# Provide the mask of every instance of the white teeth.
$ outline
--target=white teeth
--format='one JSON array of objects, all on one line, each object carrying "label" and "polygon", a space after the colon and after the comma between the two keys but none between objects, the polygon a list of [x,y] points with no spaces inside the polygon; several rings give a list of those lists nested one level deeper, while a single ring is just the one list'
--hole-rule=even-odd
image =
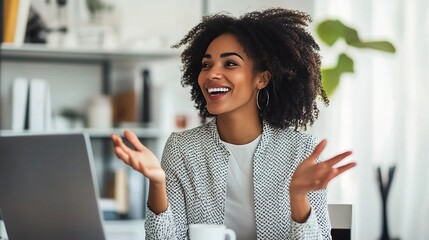
[{"label": "white teeth", "polygon": [[231,89],[227,88],[208,88],[208,92],[210,93],[217,92],[227,92]]}]

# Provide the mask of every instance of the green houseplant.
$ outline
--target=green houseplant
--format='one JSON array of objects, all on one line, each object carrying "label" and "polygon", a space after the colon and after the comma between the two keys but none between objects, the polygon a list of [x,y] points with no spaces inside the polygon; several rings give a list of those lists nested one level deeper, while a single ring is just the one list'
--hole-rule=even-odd
[{"label": "green houseplant", "polygon": [[[365,41],[360,39],[357,30],[350,27],[344,24],[339,20],[335,19],[328,19],[317,24],[316,32],[321,41],[330,47],[332,47],[338,40],[343,39],[347,45],[347,46],[362,49],[370,49],[390,53],[395,53],[395,48],[393,44],[388,41]],[[342,74],[347,73],[354,73],[354,62],[351,56],[347,54],[346,49],[338,55],[336,67],[322,68],[322,84],[329,98],[331,97],[339,85]]]}]

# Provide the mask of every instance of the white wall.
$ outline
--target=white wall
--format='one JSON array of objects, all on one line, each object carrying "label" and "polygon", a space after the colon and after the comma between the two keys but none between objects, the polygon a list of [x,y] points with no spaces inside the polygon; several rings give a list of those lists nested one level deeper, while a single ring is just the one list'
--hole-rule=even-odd
[{"label": "white wall", "polygon": [[209,13],[214,13],[226,11],[231,13],[235,16],[238,16],[244,13],[251,11],[260,10],[272,7],[281,7],[299,10],[312,14],[314,10],[314,5],[313,0],[259,0],[242,0],[238,1],[216,0],[208,1],[208,7]]}]

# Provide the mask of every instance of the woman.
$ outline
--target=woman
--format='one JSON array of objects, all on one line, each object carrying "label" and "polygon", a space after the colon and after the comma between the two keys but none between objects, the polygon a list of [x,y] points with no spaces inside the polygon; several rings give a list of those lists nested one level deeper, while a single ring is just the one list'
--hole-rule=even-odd
[{"label": "woman", "polygon": [[134,149],[128,148],[117,135],[111,135],[116,155],[126,163],[149,179],[148,213],[145,224],[147,239],[186,239],[189,224],[197,223],[224,224],[235,231],[238,239],[331,239],[326,197],[326,187],[329,181],[356,164],[351,163],[338,167],[333,167],[352,152],[345,152],[323,162],[318,159],[326,144],[325,139],[317,145],[314,137],[299,131],[312,124],[318,116],[317,96],[327,105],[328,101],[321,84],[319,47],[305,28],[310,20],[309,16],[300,12],[283,9],[270,9],[245,14],[239,19],[223,14],[209,16],[196,26],[174,47],[187,46],[181,56],[184,66],[182,84],[191,87],[191,95],[202,118],[212,117],[211,121],[193,129],[171,134],[166,144],[161,164],[151,151],[141,144],[133,132],[125,131],[124,136]]}]

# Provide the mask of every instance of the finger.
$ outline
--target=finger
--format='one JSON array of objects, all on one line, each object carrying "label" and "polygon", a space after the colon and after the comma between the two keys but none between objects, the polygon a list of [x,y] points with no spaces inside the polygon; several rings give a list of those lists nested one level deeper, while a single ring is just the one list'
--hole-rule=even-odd
[{"label": "finger", "polygon": [[357,163],[353,162],[337,168],[332,168],[321,181],[320,186],[320,188],[325,188],[331,180],[335,178],[344,172],[356,166],[356,164]]},{"label": "finger", "polygon": [[114,146],[120,145],[119,144],[120,140],[121,141],[119,136],[115,134],[112,134],[111,137],[112,142]]},{"label": "finger", "polygon": [[134,157],[133,153],[127,154],[129,153],[124,152],[122,148],[116,147],[115,150],[115,152],[117,155],[123,162],[131,167],[136,170],[140,171],[141,169],[141,165],[139,161]]},{"label": "finger", "polygon": [[351,151],[347,151],[345,152],[340,154],[334,157],[333,157],[330,159],[323,162],[324,164],[330,167],[332,167],[337,164],[337,163],[341,161],[348,156],[349,156],[353,153]]},{"label": "finger", "polygon": [[128,130],[125,130],[124,133],[124,135],[128,141],[137,151],[141,151],[145,149],[144,145],[142,144],[136,135],[132,132]]},{"label": "finger", "polygon": [[127,164],[129,164],[130,160],[130,158],[129,154],[122,149],[122,148],[117,146],[117,147],[114,148],[115,153],[118,157],[119,158]]},{"label": "finger", "polygon": [[125,145],[120,137],[116,136],[112,136],[112,140],[117,144],[114,149],[116,155],[126,164],[130,166],[134,169],[136,170],[140,170],[141,168],[141,164],[136,160],[134,156],[135,152],[131,150]]},{"label": "finger", "polygon": [[310,161],[314,162],[320,155],[324,149],[327,143],[326,139],[323,139],[315,148],[310,156],[305,160]]},{"label": "finger", "polygon": [[339,167],[335,169],[339,170],[338,171],[335,177],[352,168],[356,166],[357,165],[356,162],[352,162],[345,165]]},{"label": "finger", "polygon": [[129,164],[134,170],[141,171],[141,162],[137,160],[134,156],[135,155],[130,155],[129,162],[128,166]]},{"label": "finger", "polygon": [[120,147],[125,153],[130,154],[132,151],[133,150],[129,148],[123,141],[121,137],[115,134],[112,134],[112,141],[114,146],[116,147]]}]

